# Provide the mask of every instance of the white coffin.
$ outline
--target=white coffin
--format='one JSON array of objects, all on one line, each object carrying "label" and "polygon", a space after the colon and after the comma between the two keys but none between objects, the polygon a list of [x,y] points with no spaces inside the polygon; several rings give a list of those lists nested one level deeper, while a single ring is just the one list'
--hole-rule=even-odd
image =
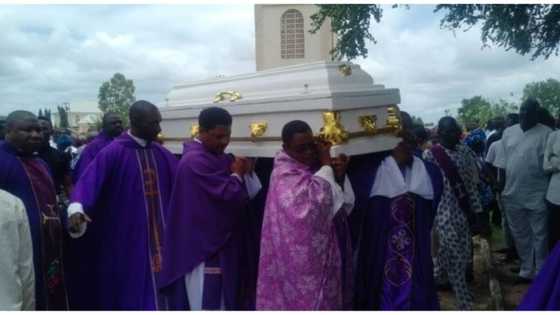
[{"label": "white coffin", "polygon": [[[212,106],[221,106],[229,111],[233,117],[232,138],[227,151],[238,155],[260,157],[274,157],[281,147],[281,131],[284,124],[295,119],[306,121],[317,135],[326,136],[333,143],[332,154],[344,153],[348,155],[355,155],[392,149],[399,141],[395,134],[400,127],[397,104],[401,103],[399,89],[388,89],[381,85],[375,85],[372,77],[355,64],[348,65],[334,62],[318,62],[273,69],[256,73],[202,81],[190,82],[173,87],[166,99],[166,104],[161,108],[162,118],[162,134],[164,145],[174,153],[181,154],[183,142],[192,138],[192,130],[196,129],[198,113],[203,109]],[[251,126],[266,124],[266,131],[262,134],[252,134]],[[369,116],[369,128],[365,128],[361,123],[362,116]],[[324,115],[328,119],[338,115],[339,123],[325,122]]]}]

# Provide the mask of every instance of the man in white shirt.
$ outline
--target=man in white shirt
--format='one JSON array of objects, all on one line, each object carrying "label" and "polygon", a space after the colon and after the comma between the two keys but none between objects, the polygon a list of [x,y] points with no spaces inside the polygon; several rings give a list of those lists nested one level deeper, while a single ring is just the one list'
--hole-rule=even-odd
[{"label": "man in white shirt", "polygon": [[5,191],[0,189],[0,310],[8,310],[12,311],[21,310],[35,310],[35,290],[33,260],[33,254],[31,236],[28,220],[25,208],[21,200]]},{"label": "man in white shirt", "polygon": [[516,247],[520,257],[521,264],[517,283],[530,282],[535,273],[539,271],[547,255],[547,211],[545,203],[545,196],[548,184],[548,177],[543,170],[544,152],[547,138],[552,130],[548,127],[538,123],[538,109],[541,105],[534,99],[530,98],[522,103],[520,110],[520,124],[509,127],[504,131],[501,143],[504,151],[505,161],[504,167],[505,171],[505,187],[502,195],[506,214],[510,224]]},{"label": "man in white shirt", "polygon": [[545,172],[551,174],[550,180],[546,197],[546,199],[549,211],[549,218],[548,222],[549,226],[549,250],[552,250],[557,242],[560,241],[560,130],[557,130],[549,135],[549,136],[545,150],[544,162],[543,164]]}]

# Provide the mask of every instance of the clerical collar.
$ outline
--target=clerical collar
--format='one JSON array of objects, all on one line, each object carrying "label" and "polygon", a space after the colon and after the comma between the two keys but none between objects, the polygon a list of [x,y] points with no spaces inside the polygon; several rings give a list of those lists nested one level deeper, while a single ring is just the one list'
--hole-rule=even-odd
[{"label": "clerical collar", "polygon": [[195,137],[194,140],[196,142],[202,144],[202,141],[199,139]]},{"label": "clerical collar", "polygon": [[143,139],[139,138],[135,136],[128,130],[127,134],[136,142],[143,148],[147,146],[147,141]]}]

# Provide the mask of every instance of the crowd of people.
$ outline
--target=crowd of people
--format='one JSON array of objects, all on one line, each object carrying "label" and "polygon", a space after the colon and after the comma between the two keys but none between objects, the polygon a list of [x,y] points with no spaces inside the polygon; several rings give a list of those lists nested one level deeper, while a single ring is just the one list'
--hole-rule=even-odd
[{"label": "crowd of people", "polygon": [[204,108],[198,116],[199,135],[186,141],[181,156],[174,155],[159,142],[161,116],[157,107],[146,101],[136,101],[129,110],[130,127],[126,128],[118,114],[105,113],[100,133],[89,139],[75,139],[63,132],[55,133],[49,120],[19,109],[6,117],[0,151],[0,309],[9,310],[440,310],[438,291],[449,287],[454,292],[457,310],[471,310],[474,302],[469,283],[473,276],[473,236],[503,232],[505,260],[519,262],[516,283],[532,283],[518,309],[560,309],[560,142],[555,119],[531,97],[523,102],[519,112],[493,118],[483,127],[469,125],[464,130],[453,116],[442,117],[433,131],[414,124],[407,113],[401,112],[400,142],[393,150],[349,157],[331,156],[330,143],[314,135],[308,123],[298,120],[286,123],[281,132],[282,143],[275,158],[243,157],[226,153],[234,118],[223,107]]}]

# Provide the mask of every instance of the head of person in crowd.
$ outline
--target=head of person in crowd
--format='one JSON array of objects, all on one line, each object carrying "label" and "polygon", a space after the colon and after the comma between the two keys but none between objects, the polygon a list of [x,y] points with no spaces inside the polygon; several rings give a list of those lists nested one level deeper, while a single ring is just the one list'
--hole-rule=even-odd
[{"label": "head of person in crowd", "polygon": [[502,116],[498,116],[493,119],[493,123],[496,131],[502,131],[505,129],[506,125],[505,118]]},{"label": "head of person in crowd", "polygon": [[231,136],[232,117],[227,110],[220,107],[210,107],[201,111],[198,118],[199,128],[199,133],[198,138],[207,150],[216,154],[223,154],[229,144]]},{"label": "head of person in crowd", "polygon": [[162,119],[158,108],[153,104],[144,100],[139,100],[132,104],[129,110],[130,132],[135,136],[149,142],[154,141],[157,137],[157,136],[161,131],[160,123]]},{"label": "head of person in crowd", "polygon": [[67,148],[71,146],[73,142],[73,140],[71,136],[65,133],[61,133],[56,139],[55,141],[57,148],[60,152],[64,152]]},{"label": "head of person in crowd", "polygon": [[486,130],[491,131],[497,130],[498,128],[496,126],[496,118],[490,118],[486,124]]},{"label": "head of person in crowd", "polygon": [[539,112],[540,104],[535,98],[529,97],[522,104],[520,108],[519,114],[520,126],[524,132],[534,127],[539,121]]},{"label": "head of person in crowd", "polygon": [[310,167],[316,165],[318,158],[316,143],[315,139],[314,139],[311,127],[306,122],[299,120],[293,120],[284,125],[281,135],[283,144],[283,149],[289,156],[297,161]]},{"label": "head of person in crowd", "polygon": [[395,160],[399,166],[412,165],[414,152],[417,146],[417,139],[411,130],[404,129],[399,132],[399,137],[403,140],[392,150],[392,155]]},{"label": "head of person in crowd", "polygon": [[547,109],[543,107],[539,107],[538,109],[539,123],[540,123],[547,126],[552,129],[556,129],[556,121],[552,115]]},{"label": "head of person in crowd", "polygon": [[123,122],[119,114],[113,112],[109,112],[105,114],[104,115],[102,121],[102,129],[105,134],[112,138],[118,137],[123,131],[124,130],[123,126]]},{"label": "head of person in crowd", "polygon": [[427,149],[428,143],[430,139],[430,135],[428,130],[423,126],[418,125],[413,128],[412,132],[416,139],[416,145],[418,149],[423,151],[423,150]]},{"label": "head of person in crowd", "polygon": [[510,113],[506,115],[505,124],[505,128],[506,128],[510,127],[519,123],[519,114],[517,113]]},{"label": "head of person in crowd", "polygon": [[38,119],[42,134],[42,140],[41,149],[43,149],[48,148],[50,144],[49,143],[53,134],[53,128],[51,122],[48,118],[39,115]]},{"label": "head of person in crowd", "polygon": [[408,130],[412,130],[414,126],[414,123],[412,117],[405,111],[400,111],[401,123],[402,129]]},{"label": "head of person in crowd", "polygon": [[5,140],[16,149],[19,154],[28,156],[31,155],[38,150],[42,142],[42,134],[38,119],[34,114],[28,111],[18,110],[9,114],[6,120],[6,133]]},{"label": "head of person in crowd", "polygon": [[4,140],[5,138],[5,125],[6,123],[5,119],[0,119],[0,140]]},{"label": "head of person in crowd", "polygon": [[478,155],[482,155],[484,153],[486,136],[483,130],[481,129],[476,129],[472,131],[471,131],[464,140],[464,144],[466,145]]},{"label": "head of person in crowd", "polygon": [[462,134],[462,130],[456,119],[450,116],[445,116],[439,120],[438,125],[438,135],[440,143],[445,147],[449,149],[455,149],[456,145],[459,144]]}]

